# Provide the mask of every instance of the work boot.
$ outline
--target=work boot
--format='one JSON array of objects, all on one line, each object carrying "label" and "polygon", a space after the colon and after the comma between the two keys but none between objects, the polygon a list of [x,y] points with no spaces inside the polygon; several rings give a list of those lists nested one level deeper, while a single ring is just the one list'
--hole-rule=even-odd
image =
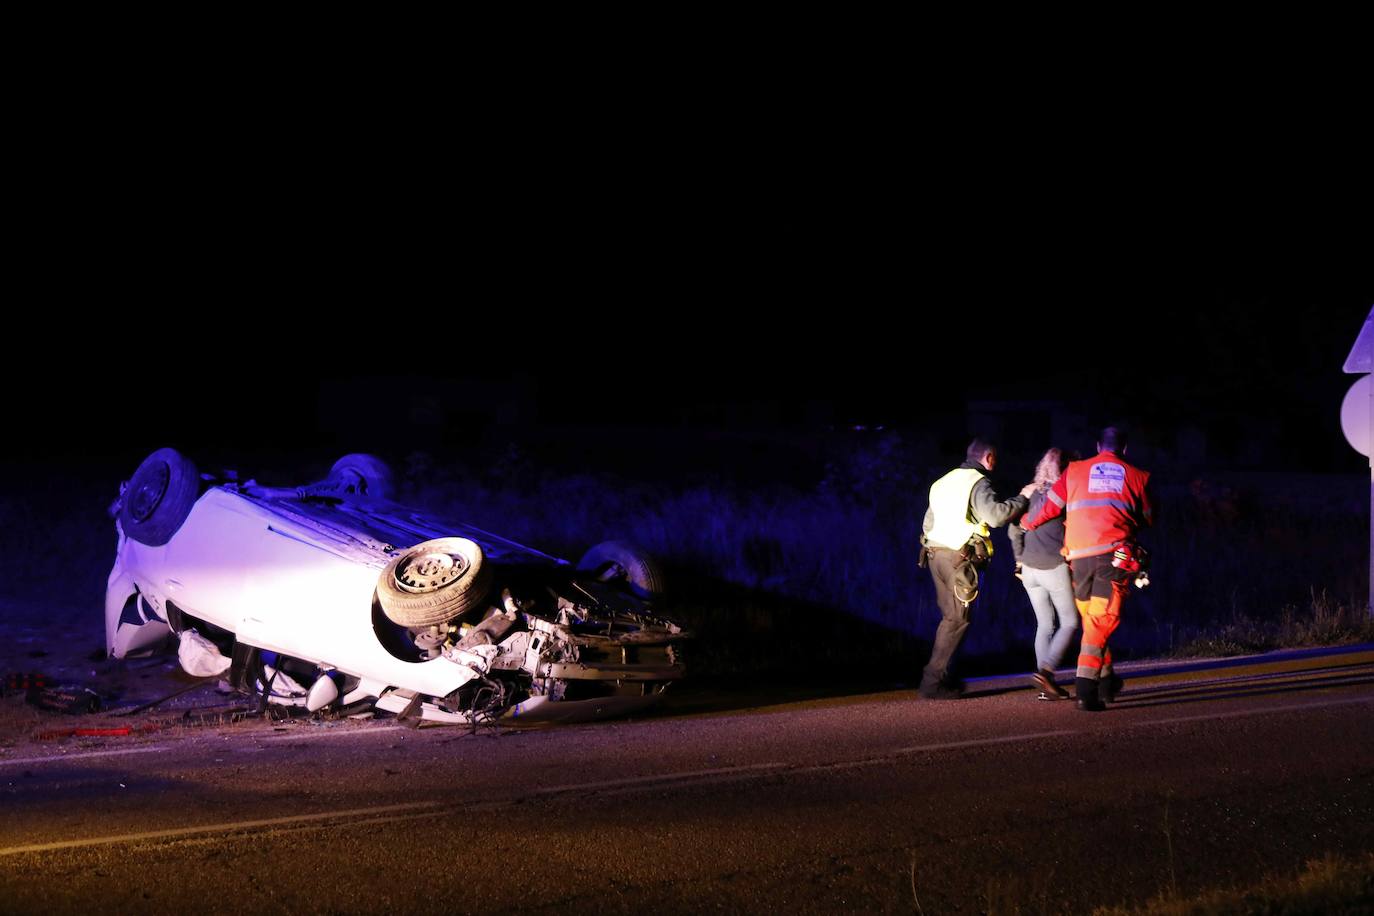
[{"label": "work boot", "polygon": [[1124,685],[1124,680],[1113,672],[1101,680],[1099,687],[1099,693],[1103,702],[1114,702],[1117,696],[1121,691]]},{"label": "work boot", "polygon": [[924,699],[931,700],[953,700],[963,698],[963,692],[956,688],[940,684],[928,690],[923,688],[919,692],[919,696]]},{"label": "work boot", "polygon": [[1040,689],[1042,698],[1050,700],[1068,699],[1070,694],[1055,682],[1053,672],[1046,669],[1041,669],[1032,676],[1033,683]]},{"label": "work boot", "polygon": [[1076,679],[1076,704],[1079,711],[1098,712],[1107,709],[1098,696],[1098,682],[1094,679],[1080,677]]},{"label": "work boot", "polygon": [[964,687],[961,682],[946,680],[942,680],[932,684],[923,683],[918,691],[919,696],[925,699],[943,700],[948,699],[960,699],[964,693]]}]

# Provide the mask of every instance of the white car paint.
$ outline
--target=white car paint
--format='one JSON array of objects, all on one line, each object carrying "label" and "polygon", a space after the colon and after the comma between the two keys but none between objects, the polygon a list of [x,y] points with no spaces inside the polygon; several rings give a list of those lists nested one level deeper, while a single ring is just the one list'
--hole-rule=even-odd
[{"label": "white car paint", "polygon": [[[638,696],[616,695],[578,702],[557,701],[562,692],[552,675],[555,659],[566,663],[575,652],[577,611],[560,610],[563,620],[522,612],[507,599],[506,615],[519,622],[514,631],[489,651],[465,651],[449,644],[439,656],[421,662],[399,658],[384,646],[375,627],[375,593],[379,575],[401,550],[434,537],[461,536],[478,541],[489,564],[514,563],[568,579],[570,564],[470,526],[440,522],[386,500],[321,498],[307,491],[264,489],[251,482],[211,484],[196,500],[184,522],[164,546],[150,546],[125,535],[118,521],[119,541],[106,595],[106,647],[110,655],[121,658],[165,639],[178,619],[193,618],[232,633],[237,644],[278,653],[358,680],[342,703],[372,697],[378,707],[400,713],[420,697],[415,714],[438,721],[470,722],[474,714],[446,707],[441,701],[475,679],[496,672],[530,680],[531,694],[503,711],[523,719],[584,717],[623,713],[650,704],[668,681],[681,675],[681,665],[649,667],[649,673],[609,666],[603,674],[628,682],[662,674],[662,679]],[[564,666],[562,675],[593,680],[601,668]],[[681,628],[656,618],[666,640],[682,637]],[[301,696],[289,702],[306,705]]]}]

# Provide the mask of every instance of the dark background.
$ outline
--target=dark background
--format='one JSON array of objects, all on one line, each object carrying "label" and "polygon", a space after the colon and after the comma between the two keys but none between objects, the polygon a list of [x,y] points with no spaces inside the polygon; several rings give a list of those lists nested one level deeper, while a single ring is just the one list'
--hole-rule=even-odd
[{"label": "dark background", "polygon": [[[925,58],[917,65],[875,47],[800,48],[785,63],[725,56],[662,70],[653,51],[579,60],[560,73],[471,65],[458,82],[438,61],[413,60],[395,74],[371,71],[350,47],[322,50],[330,63],[267,59],[186,78],[132,58],[107,75],[52,73],[17,101],[11,286],[1,401],[11,461],[139,456],[159,444],[292,455],[365,449],[391,455],[563,429],[547,459],[590,466],[631,448],[574,445],[566,430],[687,431],[640,438],[641,476],[687,462],[710,430],[814,432],[849,425],[899,427],[957,454],[973,425],[968,402],[1056,401],[1085,429],[1115,419],[1140,427],[1136,446],[1176,452],[1183,428],[1206,463],[1358,470],[1335,429],[1340,363],[1374,298],[1363,147],[1349,115],[1276,82],[1271,91],[1233,92],[1229,80],[1167,86],[1146,75],[1101,81],[1037,60],[1034,76]],[[1044,447],[1028,429],[1026,452]]]},{"label": "dark background", "polygon": [[[0,409],[7,435],[0,546],[24,573],[5,577],[5,589],[28,613],[61,599],[80,621],[98,603],[112,532],[103,510],[145,454],[173,445],[209,472],[228,467],[281,486],[320,478],[343,453],[376,452],[404,477],[402,496],[572,559],[604,538],[634,538],[675,568],[683,610],[701,614],[727,669],[738,647],[827,645],[793,623],[803,601],[839,635],[833,651],[856,652],[846,629],[855,617],[917,635],[934,627],[928,580],[912,567],[929,481],[957,462],[975,431],[1001,443],[998,487],[1018,489],[1048,445],[1087,452],[1105,422],[1131,428],[1131,459],[1151,470],[1173,509],[1152,546],[1171,572],[1142,604],[1140,646],[1172,646],[1174,626],[1250,610],[1278,615],[1326,587],[1340,603],[1364,595],[1367,463],[1340,436],[1341,365],[1374,300],[1361,187],[1326,168],[1211,150],[1196,137],[1144,136],[1123,119],[1085,144],[1030,142],[1029,120],[979,121],[979,109],[922,113],[919,131],[875,102],[815,95],[815,107],[774,108],[784,94],[736,97],[724,108],[614,104],[559,93],[485,121],[438,120],[396,98],[320,113],[322,99],[284,98],[259,110],[136,104],[94,87],[25,141],[30,163],[16,191],[18,277],[8,304]],[[1030,617],[1001,569],[989,576],[988,606],[1006,608],[1002,629],[980,625],[981,652],[1021,645]],[[741,619],[771,638],[741,636]]]},{"label": "dark background", "polygon": [[[1339,433],[1339,403],[1352,380],[1340,367],[1374,299],[1374,287],[1356,263],[1261,269],[1237,278],[1165,263],[1146,278],[1061,263],[1004,262],[996,250],[955,267],[923,252],[918,239],[870,252],[868,240],[837,237],[788,250],[776,243],[740,264],[723,263],[716,254],[625,248],[593,259],[585,240],[572,252],[538,248],[491,263],[455,244],[432,262],[391,240],[379,253],[360,243],[336,254],[312,247],[290,260],[164,245],[138,257],[131,247],[64,270],[92,274],[60,296],[12,312],[2,401],[10,461],[136,458],[159,445],[232,454],[374,451],[395,459],[415,450],[462,450],[507,439],[561,440],[540,459],[581,469],[612,469],[650,477],[693,469],[695,449],[714,472],[730,473],[713,443],[721,437],[804,441],[856,426],[902,430],[952,459],[976,430],[1007,439],[1007,424],[970,405],[992,404],[998,416],[1058,410],[1084,430],[1119,421],[1134,428],[1137,454],[1168,463],[1190,435],[1189,459],[1210,467],[1354,472],[1365,464]],[[1020,440],[1012,429],[1003,462],[1033,460],[1055,432],[1043,421]],[[1062,445],[1086,450],[1091,434]]]}]

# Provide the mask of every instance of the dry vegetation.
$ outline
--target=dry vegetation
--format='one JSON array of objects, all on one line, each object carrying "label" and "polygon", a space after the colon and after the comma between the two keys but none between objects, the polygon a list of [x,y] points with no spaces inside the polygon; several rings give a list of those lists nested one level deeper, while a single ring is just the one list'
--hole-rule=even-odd
[{"label": "dry vegetation", "polygon": [[[405,500],[573,559],[597,541],[613,538],[636,541],[663,559],[672,578],[671,609],[702,635],[692,659],[697,673],[793,670],[814,664],[894,681],[906,677],[938,620],[929,576],[914,565],[929,479],[945,469],[894,432],[858,438],[830,451],[821,472],[738,484],[734,467],[708,477],[665,474],[657,481],[550,471],[511,447],[454,458],[415,452],[398,462]],[[1234,475],[1205,480],[1160,481],[1158,523],[1144,538],[1155,558],[1152,586],[1132,597],[1116,641],[1119,657],[1171,654],[1218,655],[1294,646],[1374,639],[1374,624],[1366,613],[1368,492],[1361,476]],[[9,563],[0,600],[27,622],[60,622],[93,648],[100,643],[100,604],[115,537],[104,510],[118,489],[119,469],[100,479],[40,468],[0,495],[0,553]],[[971,670],[1027,670],[1034,622],[1025,594],[1010,573],[1011,549],[1001,532],[966,645]],[[295,467],[278,474],[257,467],[257,477],[271,483],[294,483],[314,469]]]}]

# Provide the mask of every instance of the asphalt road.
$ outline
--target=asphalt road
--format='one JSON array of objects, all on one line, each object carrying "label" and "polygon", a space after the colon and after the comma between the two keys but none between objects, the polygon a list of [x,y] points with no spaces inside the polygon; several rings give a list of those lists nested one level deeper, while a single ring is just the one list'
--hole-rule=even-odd
[{"label": "asphalt road", "polygon": [[0,910],[7,912],[273,913],[394,912],[987,912],[1086,912],[1096,905],[1144,901],[1161,892],[1248,883],[1269,872],[1293,872],[1309,859],[1374,849],[1374,650],[1277,661],[1127,672],[1127,691],[1106,714],[1081,714],[1068,702],[1039,702],[1017,681],[980,681],[975,696],[954,702],[919,701],[907,690],[782,702],[760,697],[690,692],[646,720],[473,734],[451,728],[408,729],[387,721],[179,728],[126,737],[14,742],[0,750]]}]

